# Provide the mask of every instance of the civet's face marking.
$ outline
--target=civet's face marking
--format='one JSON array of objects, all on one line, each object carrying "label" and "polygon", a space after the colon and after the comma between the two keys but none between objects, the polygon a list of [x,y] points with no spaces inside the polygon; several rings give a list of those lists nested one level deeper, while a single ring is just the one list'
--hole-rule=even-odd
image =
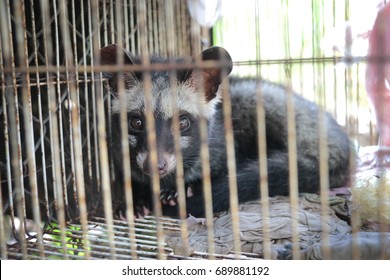
[{"label": "civet's face marking", "polygon": [[[174,173],[176,169],[176,158],[174,153],[173,118],[175,112],[179,112],[179,128],[180,132],[179,143],[182,152],[185,170],[191,167],[199,156],[200,139],[198,122],[201,115],[209,120],[214,116],[216,104],[221,101],[219,87],[221,80],[221,68],[207,68],[199,71],[187,70],[179,70],[174,74],[168,71],[150,71],[152,99],[151,109],[152,108],[155,122],[157,154],[158,154],[157,169],[161,178]],[[124,101],[128,117],[128,139],[131,150],[132,163],[145,175],[150,175],[150,156],[147,143],[145,109],[145,88],[143,74],[139,72],[125,72],[124,77],[124,98],[119,98],[116,73],[109,74],[109,89],[113,99],[111,104],[112,114],[114,118],[119,114]],[[139,60],[116,45],[111,45],[101,49],[101,56],[102,64],[115,64],[118,51],[124,52],[124,64],[140,64]],[[227,52],[221,48],[210,48],[202,53],[202,60],[224,61],[229,65],[223,75],[229,74],[232,68],[231,59]],[[160,58],[152,58],[151,63],[167,64],[168,60]],[[178,59],[174,63],[191,63],[187,60]],[[173,80],[171,74],[175,76]]]}]

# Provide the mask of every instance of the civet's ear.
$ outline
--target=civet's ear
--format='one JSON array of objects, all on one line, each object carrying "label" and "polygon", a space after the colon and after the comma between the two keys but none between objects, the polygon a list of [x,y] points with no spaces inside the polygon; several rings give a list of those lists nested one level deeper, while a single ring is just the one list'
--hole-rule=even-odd
[{"label": "civet's ear", "polygon": [[[116,44],[111,44],[100,49],[100,61],[102,65],[110,65],[127,64],[127,65],[131,64],[135,64],[134,59],[135,57],[130,53],[122,48]],[[115,92],[117,88],[117,79],[118,77],[117,72],[103,72],[103,76],[109,80],[109,84],[112,90]],[[137,80],[135,73],[131,72],[125,72],[124,75],[125,87],[128,88]],[[118,56],[120,52],[124,53],[120,56],[123,58],[123,62],[121,63],[118,62]]]},{"label": "civet's ear", "polygon": [[[209,68],[204,68],[200,71],[193,71],[190,78],[193,85],[198,89],[203,86],[204,91],[206,99],[206,101],[209,101],[216,97],[219,86],[224,78],[229,75],[232,70],[233,66],[232,60],[228,52],[224,48],[220,47],[212,47],[205,50],[201,53],[201,57],[203,61],[214,61],[221,65]],[[201,74],[200,77],[196,77],[198,72]],[[203,82],[203,85],[198,84]]]}]

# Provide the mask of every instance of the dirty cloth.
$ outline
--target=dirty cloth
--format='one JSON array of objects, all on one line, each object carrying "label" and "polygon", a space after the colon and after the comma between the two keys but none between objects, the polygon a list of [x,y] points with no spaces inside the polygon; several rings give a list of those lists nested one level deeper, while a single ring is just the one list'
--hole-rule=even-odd
[{"label": "dirty cloth", "polygon": [[[330,235],[345,235],[350,232],[350,228],[347,223],[336,216],[337,212],[345,206],[345,199],[340,197],[330,197],[330,203],[331,207],[323,225],[321,215],[320,197],[316,194],[305,194],[299,197],[298,219],[297,224],[299,235],[299,244],[301,249],[305,249],[314,244],[320,242],[323,232],[327,232]],[[261,202],[258,200],[245,203],[239,205],[239,221],[241,250],[242,252],[263,254],[264,226]],[[276,257],[279,251],[292,242],[292,228],[291,205],[289,197],[271,197],[269,200],[269,224],[272,255]],[[232,219],[229,211],[226,211],[214,219],[214,237],[215,253],[220,254],[226,254],[233,250],[233,238]],[[190,217],[187,221],[189,229],[189,243],[191,251],[204,252],[208,252],[208,243],[207,228],[203,220]],[[171,234],[165,239],[169,246],[181,252],[181,237],[177,234]]]},{"label": "dirty cloth", "polygon": [[[359,259],[369,260],[384,259],[390,259],[390,232],[359,232],[355,234],[341,235],[335,235],[331,236],[329,244],[330,249],[330,259],[337,260],[349,260],[353,259],[353,245],[358,248],[357,253],[356,257]],[[322,244],[320,243],[309,246],[303,253],[302,259],[325,259],[323,252]]]}]

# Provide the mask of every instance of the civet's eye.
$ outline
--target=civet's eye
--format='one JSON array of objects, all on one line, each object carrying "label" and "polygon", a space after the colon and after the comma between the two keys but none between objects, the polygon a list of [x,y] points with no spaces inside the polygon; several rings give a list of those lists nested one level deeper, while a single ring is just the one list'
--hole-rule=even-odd
[{"label": "civet's eye", "polygon": [[185,131],[189,128],[191,123],[189,118],[185,116],[181,116],[179,120],[179,125],[180,131]]},{"label": "civet's eye", "polygon": [[129,123],[130,128],[134,131],[138,132],[143,131],[144,127],[143,121],[138,117],[131,117]]}]

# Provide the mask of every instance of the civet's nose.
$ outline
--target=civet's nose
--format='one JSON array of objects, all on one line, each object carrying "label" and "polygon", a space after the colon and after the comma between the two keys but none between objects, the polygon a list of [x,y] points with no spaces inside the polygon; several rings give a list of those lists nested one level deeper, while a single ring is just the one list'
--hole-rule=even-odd
[{"label": "civet's nose", "polygon": [[158,172],[160,176],[166,175],[168,170],[168,164],[166,159],[164,158],[160,159],[159,158],[157,166],[158,168]]},{"label": "civet's nose", "polygon": [[[157,163],[157,167],[158,175],[162,177],[168,174],[168,162],[165,156],[159,156]],[[149,157],[147,160],[145,160],[143,167],[144,172],[148,174],[152,173],[151,172],[151,170],[150,163],[151,165],[150,159]]]}]

